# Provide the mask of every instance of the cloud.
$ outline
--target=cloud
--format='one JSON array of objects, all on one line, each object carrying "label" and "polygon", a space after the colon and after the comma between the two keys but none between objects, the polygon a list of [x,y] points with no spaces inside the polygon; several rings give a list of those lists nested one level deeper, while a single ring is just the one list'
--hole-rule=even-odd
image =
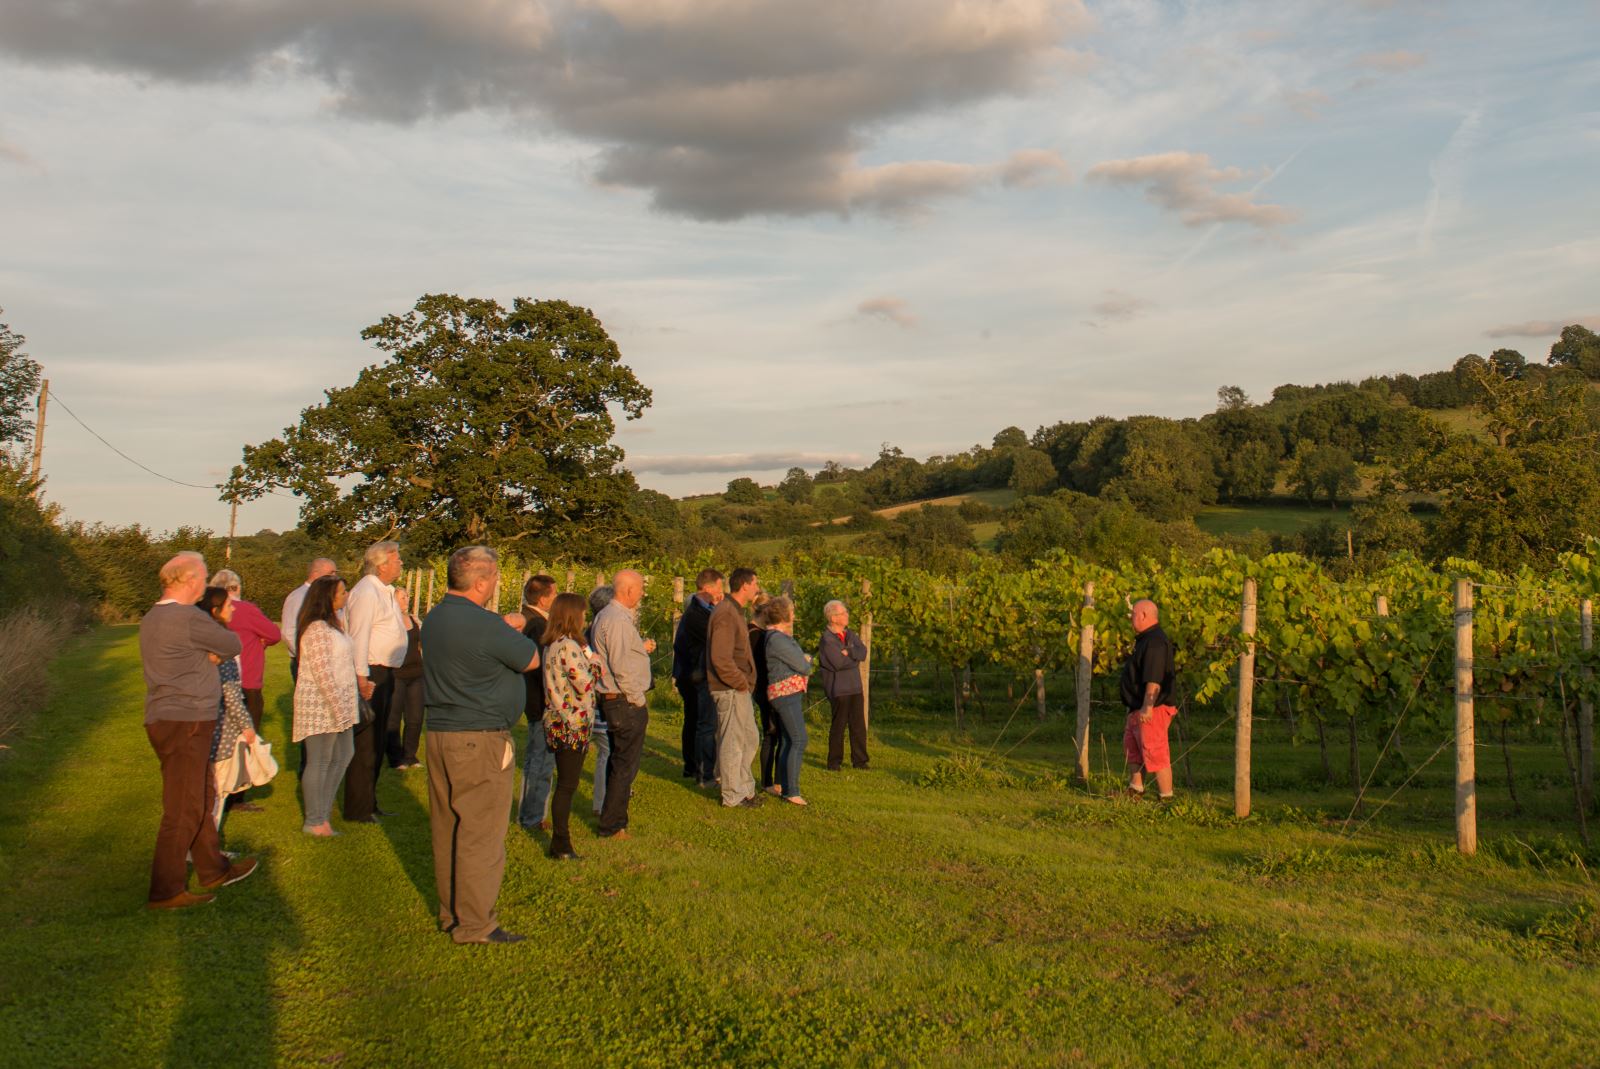
[{"label": "cloud", "polygon": [[1496,326],[1485,331],[1486,336],[1493,339],[1512,338],[1541,338],[1558,336],[1568,325],[1579,325],[1591,330],[1600,331],[1600,315],[1594,315],[1555,320],[1529,321]]},{"label": "cloud", "polygon": [[906,302],[898,297],[880,296],[861,301],[856,310],[859,315],[866,317],[876,317],[908,329],[916,325],[917,319]]},{"label": "cloud", "polygon": [[41,165],[27,152],[15,144],[0,138],[0,160],[29,170],[42,170]]},{"label": "cloud", "polygon": [[1387,73],[1395,73],[1419,68],[1428,62],[1425,54],[1404,50],[1387,51],[1366,53],[1359,56],[1353,61],[1353,65],[1360,68]]},{"label": "cloud", "polygon": [[1165,209],[1175,212],[1186,226],[1200,226],[1213,223],[1237,222],[1268,229],[1290,222],[1295,218],[1294,213],[1280,205],[1256,203],[1255,192],[1225,193],[1215,189],[1215,185],[1239,182],[1260,172],[1247,172],[1235,167],[1215,169],[1207,155],[1178,151],[1100,163],[1090,169],[1085,177],[1118,186],[1143,185],[1148,198]]},{"label": "cloud", "polygon": [[327,84],[337,114],[400,123],[479,110],[535,120],[599,146],[592,173],[600,183],[644,191],[659,209],[702,219],[865,211],[900,214],[992,181],[1015,187],[1065,173],[1060,159],[1032,149],[988,165],[926,161],[865,166],[860,156],[887,122],[1037,89],[1054,76],[1083,66],[1059,42],[1094,25],[1081,0],[821,0],[475,0],[258,0],[242,4],[195,0],[122,0],[113,4],[11,3],[0,6],[0,49],[27,63],[73,65],[180,83],[239,82],[286,71]]},{"label": "cloud", "polygon": [[704,455],[681,454],[631,457],[626,464],[633,472],[677,475],[785,470],[791,467],[820,468],[831,459],[849,467],[864,463],[866,458],[858,454],[825,454],[809,452],[775,452],[771,453],[743,453]]},{"label": "cloud", "polygon": [[1093,313],[1102,320],[1125,321],[1135,318],[1153,306],[1152,302],[1134,295],[1113,289],[1109,289],[1104,292],[1101,300],[1092,306]]},{"label": "cloud", "polygon": [[1280,94],[1280,98],[1288,108],[1304,118],[1311,120],[1319,120],[1323,117],[1322,110],[1333,102],[1327,93],[1317,90],[1285,90]]}]

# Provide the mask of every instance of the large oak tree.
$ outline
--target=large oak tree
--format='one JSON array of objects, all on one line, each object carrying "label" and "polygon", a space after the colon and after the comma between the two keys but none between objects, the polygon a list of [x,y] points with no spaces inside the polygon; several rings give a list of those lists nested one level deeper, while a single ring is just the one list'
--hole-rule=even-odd
[{"label": "large oak tree", "polygon": [[305,499],[301,523],[312,536],[375,538],[393,534],[423,553],[470,543],[522,543],[527,549],[606,558],[637,547],[650,532],[649,522],[629,506],[638,488],[614,439],[613,407],[634,420],[651,403],[651,393],[622,362],[620,350],[591,311],[563,301],[516,299],[509,311],[493,300],[427,294],[406,315],[391,315],[363,332],[389,359],[363,369],[353,385],[327,390],[325,403],[304,410],[298,424],[271,441],[247,448],[222,496],[249,500],[280,486]]}]

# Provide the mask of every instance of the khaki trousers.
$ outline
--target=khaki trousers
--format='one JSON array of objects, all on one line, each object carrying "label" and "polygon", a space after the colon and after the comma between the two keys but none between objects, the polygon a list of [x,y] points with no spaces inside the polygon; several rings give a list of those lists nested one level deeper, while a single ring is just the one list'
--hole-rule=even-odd
[{"label": "khaki trousers", "polygon": [[430,731],[426,749],[431,829],[441,926],[458,943],[482,942],[499,926],[495,906],[505,867],[505,842],[513,792],[513,749],[509,731]]}]

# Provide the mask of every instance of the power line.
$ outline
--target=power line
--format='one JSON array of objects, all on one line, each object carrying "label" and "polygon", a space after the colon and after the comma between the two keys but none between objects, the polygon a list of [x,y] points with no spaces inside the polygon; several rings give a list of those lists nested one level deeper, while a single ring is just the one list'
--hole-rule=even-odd
[{"label": "power line", "polygon": [[170,477],[142,463],[115,446],[83,421],[60,397],[58,391],[52,390],[50,394],[51,399],[67,412],[77,423],[108,448],[121,457],[137,467],[165,481],[181,486],[211,490],[220,489],[220,484],[205,485],[192,483]]},{"label": "power line", "polygon": [[[135,459],[111,443],[86,423],[61,399],[57,390],[51,389],[49,393],[50,399],[58,404],[82,427],[95,438],[116,454],[142,470],[172,484],[192,488],[212,490],[221,490],[221,484],[197,484],[177,479],[162,473]],[[264,489],[265,494],[293,499],[293,495],[280,493],[270,489]]]}]

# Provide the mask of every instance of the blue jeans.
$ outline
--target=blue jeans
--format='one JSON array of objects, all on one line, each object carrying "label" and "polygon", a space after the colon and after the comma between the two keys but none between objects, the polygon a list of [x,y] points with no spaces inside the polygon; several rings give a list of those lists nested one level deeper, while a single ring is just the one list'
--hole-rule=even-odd
[{"label": "blue jeans", "polygon": [[542,718],[529,726],[523,773],[522,798],[518,813],[518,822],[525,830],[530,830],[547,818],[555,768],[555,757],[548,747]]},{"label": "blue jeans", "polygon": [[698,711],[696,745],[699,772],[698,783],[708,783],[717,778],[717,744],[718,716],[706,682],[702,681],[698,684]]},{"label": "blue jeans", "polygon": [[808,741],[808,737],[804,714],[804,692],[773,699],[771,703],[779,721],[781,733],[777,748],[776,767],[783,794],[786,798],[800,796],[799,781],[804,752]]},{"label": "blue jeans", "polygon": [[605,720],[597,718],[593,722],[590,741],[594,748],[596,756],[593,777],[593,812],[598,814],[602,811],[606,792],[607,778],[607,766],[611,749],[609,727]]}]

